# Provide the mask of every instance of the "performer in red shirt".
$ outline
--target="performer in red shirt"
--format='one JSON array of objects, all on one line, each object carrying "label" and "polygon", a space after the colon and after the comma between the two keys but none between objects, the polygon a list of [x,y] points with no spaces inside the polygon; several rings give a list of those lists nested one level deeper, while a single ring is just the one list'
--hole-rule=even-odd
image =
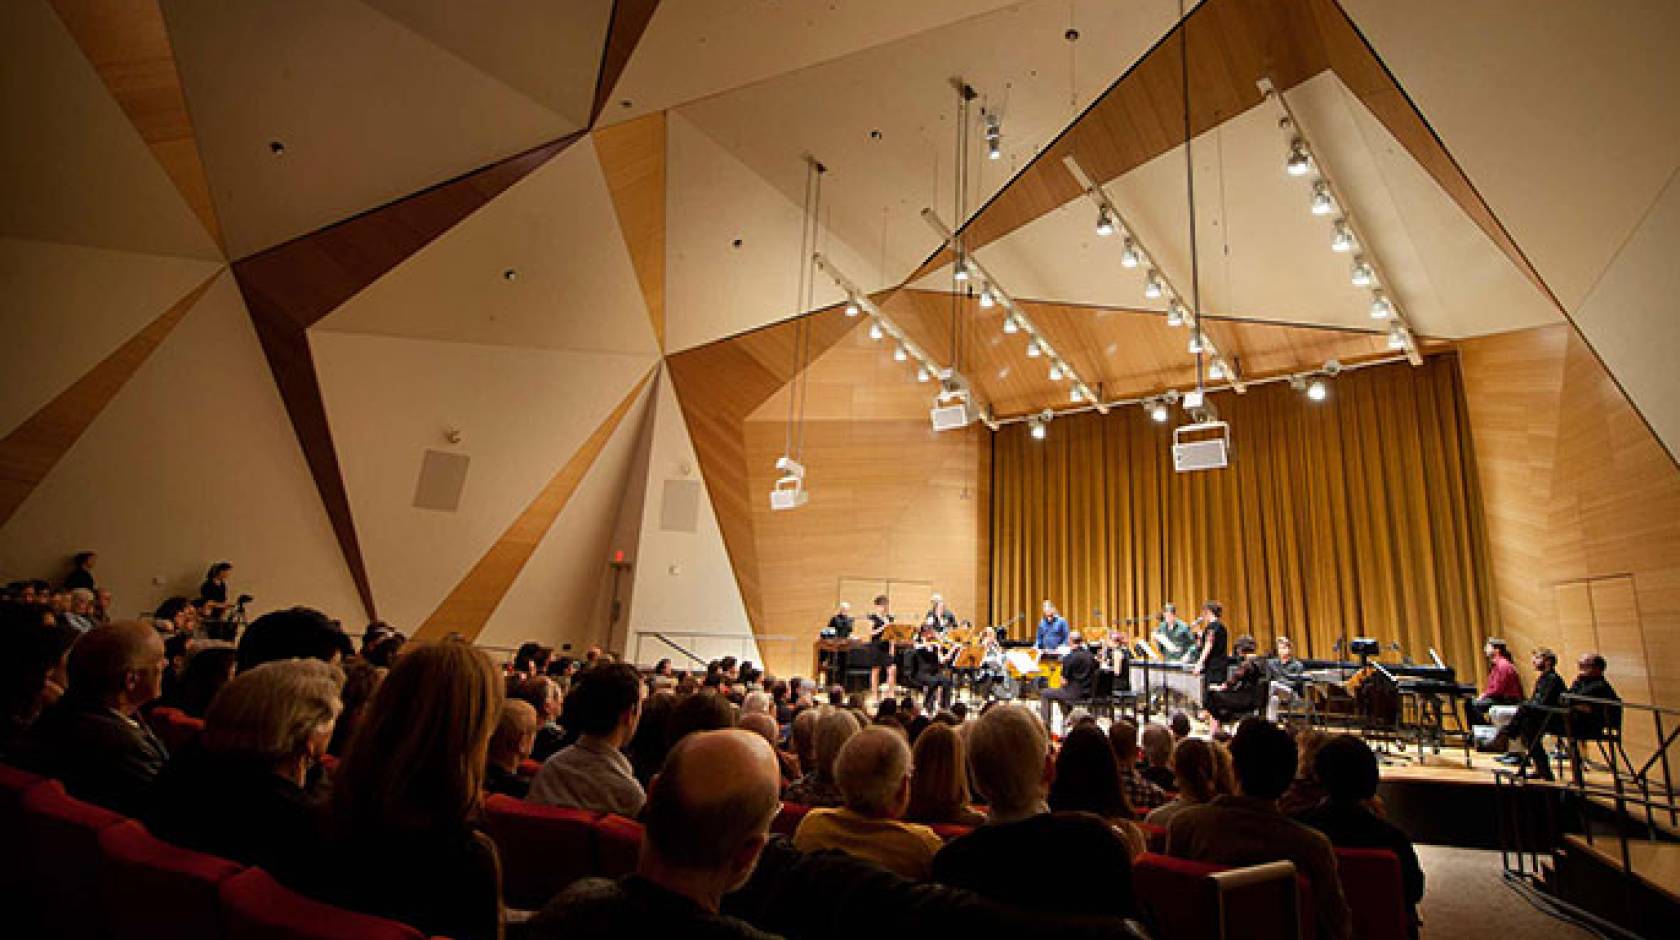
[{"label": "performer in red shirt", "polygon": [[1467,717],[1472,725],[1488,724],[1487,710],[1496,705],[1515,705],[1521,703],[1524,697],[1520,677],[1506,643],[1501,639],[1489,638],[1484,647],[1484,655],[1488,658],[1490,666],[1481,696],[1466,704]]}]

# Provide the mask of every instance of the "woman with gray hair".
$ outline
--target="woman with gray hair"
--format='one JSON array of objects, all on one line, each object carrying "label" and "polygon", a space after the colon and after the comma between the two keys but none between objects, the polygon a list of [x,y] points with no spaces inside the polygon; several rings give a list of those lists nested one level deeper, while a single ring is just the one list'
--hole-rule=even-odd
[{"label": "woman with gray hair", "polygon": [[173,756],[153,787],[153,807],[144,824],[158,837],[193,849],[273,870],[273,865],[297,852],[299,835],[310,831],[310,815],[329,793],[320,765],[341,709],[340,692],[345,676],[338,667],[311,658],[268,662],[239,674],[216,694],[205,717],[205,729],[197,742]]}]

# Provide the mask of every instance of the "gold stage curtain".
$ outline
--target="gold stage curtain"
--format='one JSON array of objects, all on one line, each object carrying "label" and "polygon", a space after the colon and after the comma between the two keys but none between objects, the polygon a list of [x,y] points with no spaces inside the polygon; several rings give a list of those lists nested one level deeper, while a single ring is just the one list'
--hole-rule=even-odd
[{"label": "gold stage curtain", "polygon": [[1102,621],[1147,618],[1169,599],[1188,621],[1207,598],[1221,600],[1232,637],[1251,632],[1269,654],[1274,636],[1289,635],[1303,657],[1334,658],[1333,644],[1341,637],[1372,636],[1425,663],[1431,646],[1469,683],[1480,680],[1482,639],[1497,632],[1497,608],[1457,354],[1442,354],[1415,368],[1402,363],[1358,370],[1329,381],[1329,397],[1314,403],[1282,382],[1209,397],[1232,430],[1229,468],[1180,474],[1171,465],[1172,422],[1158,424],[1136,406],[1055,419],[1043,440],[1033,440],[1025,424],[1010,424],[993,437],[990,592],[995,620],[1025,614],[1011,632],[1030,637],[1042,599],[1053,600],[1077,629]]}]

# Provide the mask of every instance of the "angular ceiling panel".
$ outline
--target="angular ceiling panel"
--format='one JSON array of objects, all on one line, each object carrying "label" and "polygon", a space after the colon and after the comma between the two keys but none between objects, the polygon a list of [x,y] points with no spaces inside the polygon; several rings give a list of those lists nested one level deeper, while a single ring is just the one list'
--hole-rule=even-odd
[{"label": "angular ceiling panel", "polygon": [[16,0],[0,4],[0,111],[6,118],[0,133],[0,234],[119,250],[217,260],[223,255],[46,0]]},{"label": "angular ceiling panel", "polygon": [[148,255],[0,237],[0,285],[5,285],[6,342],[0,345],[0,373],[12,377],[0,390],[0,434],[7,433],[214,273],[222,263],[178,257]]},{"label": "angular ceiling panel", "polygon": [[[418,627],[488,550],[655,362],[654,356],[618,356],[314,331],[309,336],[350,506],[381,616],[407,632]],[[428,448],[471,457],[458,508],[451,512],[415,508],[412,504],[423,454]],[[445,434],[458,430],[460,443],[451,445]]]},{"label": "angular ceiling panel", "polygon": [[478,66],[368,6],[355,2],[260,0],[165,0],[164,6],[212,190],[231,256],[242,257],[580,129],[579,119],[554,112]]},{"label": "angular ceiling panel", "polygon": [[366,288],[319,323],[314,329],[471,343],[656,356],[658,348],[637,278],[591,138],[584,137]]},{"label": "angular ceiling panel", "polygon": [[632,118],[756,82],[951,23],[1007,5],[1012,0],[924,0],[911,4],[886,0],[855,0],[833,4],[793,3],[767,4],[757,0],[675,0],[660,4],[610,94],[602,118],[609,122]]},{"label": "angular ceiling panel", "polygon": [[1680,5],[1666,1],[1586,4],[1554,0],[1523,5],[1519,16],[1503,5],[1435,0],[1398,4],[1372,0],[1342,0],[1348,12],[1456,160],[1567,309],[1577,308],[1680,163],[1680,110],[1674,107],[1675,89],[1680,88],[1680,58],[1674,55],[1675,38],[1680,35]]}]

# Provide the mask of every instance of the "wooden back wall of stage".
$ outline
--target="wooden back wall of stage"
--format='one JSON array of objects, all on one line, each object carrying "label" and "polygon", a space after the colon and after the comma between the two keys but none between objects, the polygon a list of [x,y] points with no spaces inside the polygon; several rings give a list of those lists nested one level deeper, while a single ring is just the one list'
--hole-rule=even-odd
[{"label": "wooden back wall of stage", "polygon": [[1419,368],[1395,364],[1344,374],[1331,383],[1328,400],[1316,403],[1281,383],[1211,397],[1232,429],[1232,458],[1227,469],[1180,474],[1173,470],[1171,422],[1159,425],[1136,406],[1054,420],[1044,440],[1032,439],[1025,424],[1011,424],[995,435],[993,455],[991,589],[994,613],[1029,612],[1016,634],[1027,635],[1041,599],[1053,599],[1077,628],[1089,623],[1096,608],[1108,619],[1144,616],[1171,600],[1188,620],[1208,597],[1223,601],[1232,634],[1253,633],[1264,645],[1280,633],[1295,638],[1299,655],[1328,657],[1342,632],[1398,642],[1419,661],[1432,645],[1472,683],[1481,675],[1479,647],[1498,617],[1469,430],[1456,355],[1432,356]]}]

